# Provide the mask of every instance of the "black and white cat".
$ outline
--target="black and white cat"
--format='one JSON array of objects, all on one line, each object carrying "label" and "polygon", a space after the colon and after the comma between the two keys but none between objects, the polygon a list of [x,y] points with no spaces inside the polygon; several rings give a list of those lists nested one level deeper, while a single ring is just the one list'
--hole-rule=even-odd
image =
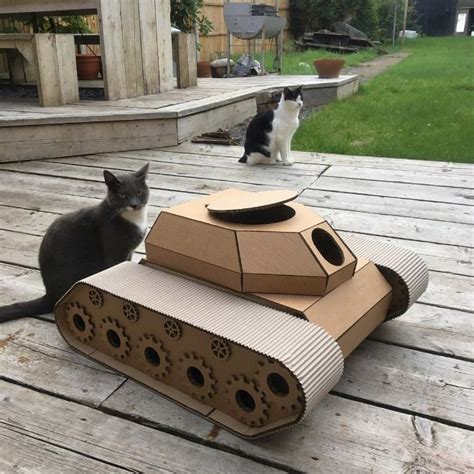
[{"label": "black and white cat", "polygon": [[290,156],[291,150],[291,143],[293,136],[299,125],[299,113],[303,105],[302,86],[298,86],[296,89],[284,88],[280,101],[276,110],[263,112],[256,115],[247,127],[244,156],[238,161],[252,165],[260,163],[265,164],[274,163],[283,161],[283,165],[292,165],[293,161]]},{"label": "black and white cat", "polygon": [[146,181],[149,163],[136,172],[117,176],[109,171],[104,170],[104,179],[107,186],[107,196],[97,205],[66,214],[55,220],[48,228],[40,246],[39,257],[39,265],[46,292],[44,296],[31,301],[15,303],[8,306],[0,307],[0,323],[18,318],[47,313],[53,311],[54,305],[75,282],[131,258],[133,252],[143,239],[147,228],[147,206],[149,191]]}]

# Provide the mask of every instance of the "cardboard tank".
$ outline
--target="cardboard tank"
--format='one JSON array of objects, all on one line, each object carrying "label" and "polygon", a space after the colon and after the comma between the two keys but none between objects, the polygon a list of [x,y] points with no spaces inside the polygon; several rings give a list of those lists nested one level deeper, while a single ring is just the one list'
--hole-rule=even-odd
[{"label": "cardboard tank", "polygon": [[306,207],[292,201],[297,195],[291,191],[251,192],[228,190],[162,211],[146,239],[146,258],[139,263],[125,262],[75,284],[58,303],[55,310],[57,323],[64,338],[78,351],[142,383],[182,406],[243,437],[252,438],[274,432],[299,422],[336,384],[342,375],[344,359],[382,322],[404,313],[426,288],[428,279],[425,264],[410,251],[353,237],[343,240],[325,220]]}]

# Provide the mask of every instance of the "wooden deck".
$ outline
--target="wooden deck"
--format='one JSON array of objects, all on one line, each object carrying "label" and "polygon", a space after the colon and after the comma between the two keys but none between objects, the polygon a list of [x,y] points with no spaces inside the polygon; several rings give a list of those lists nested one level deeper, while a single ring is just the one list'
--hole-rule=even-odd
[{"label": "wooden deck", "polygon": [[191,137],[204,132],[214,131],[221,127],[231,127],[254,115],[256,111],[256,96],[265,91],[280,90],[285,86],[304,85],[305,105],[324,105],[331,101],[352,95],[358,89],[358,80],[356,75],[342,76],[336,79],[320,79],[315,76],[270,76],[223,79],[200,79],[198,86],[152,95],[113,101],[82,101],[77,104],[54,107],[40,107],[37,100],[0,98],[0,162],[29,160],[105,152],[143,149],[176,145]]},{"label": "wooden deck", "polygon": [[296,471],[315,472],[472,472],[474,468],[474,427],[473,234],[473,167],[469,165],[391,159],[295,153],[296,163],[293,167],[248,168],[235,162],[241,151],[238,147],[197,146],[186,143],[174,148],[0,164],[0,305],[39,295],[42,290],[37,261],[38,245],[47,227],[59,214],[96,202],[103,196],[102,169],[133,170],[150,160],[151,208],[150,225],[163,207],[229,187],[259,190],[279,186],[299,190],[301,201],[316,208],[343,234],[356,233],[406,246],[423,256],[431,272],[429,289],[407,314],[378,328],[347,360],[343,379],[300,426],[255,442],[243,441],[167,401],[135,383],[71,351],[60,336],[50,316],[0,324],[0,471],[79,472],[258,472]]}]

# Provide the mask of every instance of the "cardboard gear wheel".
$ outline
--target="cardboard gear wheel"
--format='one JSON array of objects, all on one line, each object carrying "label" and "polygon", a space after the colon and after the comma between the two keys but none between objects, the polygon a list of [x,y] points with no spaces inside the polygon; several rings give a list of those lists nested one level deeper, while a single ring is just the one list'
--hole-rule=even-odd
[{"label": "cardboard gear wheel", "polygon": [[94,335],[94,326],[89,315],[86,312],[84,307],[77,302],[70,302],[66,307],[67,320],[69,324],[71,330],[77,338],[83,342],[89,342],[93,339]]},{"label": "cardboard gear wheel", "polygon": [[160,380],[166,378],[169,374],[171,365],[168,352],[164,347],[161,341],[152,335],[146,334],[139,338],[139,342],[136,346],[139,352],[140,356],[141,365],[148,374]]},{"label": "cardboard gear wheel", "polygon": [[204,358],[192,353],[190,354],[185,354],[179,359],[180,365],[180,369],[183,379],[188,381],[187,385],[190,389],[191,394],[195,397],[203,401],[209,400],[216,394],[216,380],[212,373],[212,369],[209,367]]},{"label": "cardboard gear wheel", "polygon": [[130,351],[129,339],[126,335],[123,328],[114,320],[110,317],[102,319],[100,326],[101,330],[101,336],[105,344],[104,345],[108,353],[117,359],[122,360],[126,358]]},{"label": "cardboard gear wheel", "polygon": [[180,338],[182,334],[182,330],[180,325],[178,322],[171,319],[167,319],[164,323],[164,329],[167,335],[172,339],[176,340]]},{"label": "cardboard gear wheel", "polygon": [[231,351],[230,344],[222,339],[218,338],[214,338],[211,342],[211,351],[216,358],[222,360],[228,360],[231,355]]},{"label": "cardboard gear wheel", "polygon": [[277,362],[267,359],[258,362],[259,368],[255,374],[255,378],[261,381],[262,386],[264,387],[266,396],[270,403],[279,406],[279,409],[289,413],[297,411],[300,406],[303,395],[300,387],[296,384],[294,380],[289,380],[287,371]]},{"label": "cardboard gear wheel", "polygon": [[139,312],[138,307],[131,303],[125,303],[124,305],[123,303],[122,311],[125,318],[132,322],[134,322],[138,321],[139,317]]},{"label": "cardboard gear wheel", "polygon": [[268,418],[268,411],[269,405],[263,392],[259,390],[255,380],[249,379],[244,375],[239,375],[232,378],[226,382],[228,401],[233,408],[234,412],[238,414],[237,418],[243,423],[252,427],[256,427],[264,425]]},{"label": "cardboard gear wheel", "polygon": [[102,292],[92,287],[89,291],[89,299],[92,304],[96,307],[102,307],[104,302],[104,298]]}]

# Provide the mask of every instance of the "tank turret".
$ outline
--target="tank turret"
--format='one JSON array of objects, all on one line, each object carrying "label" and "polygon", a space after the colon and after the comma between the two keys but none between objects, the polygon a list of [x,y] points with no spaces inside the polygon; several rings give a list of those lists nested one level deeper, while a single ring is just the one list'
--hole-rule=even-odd
[{"label": "tank turret", "polygon": [[76,283],[57,304],[55,311],[58,326],[65,339],[80,352],[135,379],[179,404],[243,437],[252,438],[273,432],[295,424],[334,387],[342,374],[344,358],[380,323],[403,313],[425,291],[428,273],[422,261],[410,251],[357,238],[343,240],[327,222],[311,210],[295,202],[296,193],[282,190],[259,193],[228,190],[162,211],[146,239],[146,259],[139,263],[125,262]]},{"label": "tank turret", "polygon": [[315,295],[324,295],[353,276],[356,265],[356,258],[327,222],[315,213],[297,203],[288,203],[298,195],[290,191],[277,191],[254,193],[231,189],[163,211],[157,220],[146,240],[147,259],[154,263],[218,284],[239,292],[258,292]]}]

